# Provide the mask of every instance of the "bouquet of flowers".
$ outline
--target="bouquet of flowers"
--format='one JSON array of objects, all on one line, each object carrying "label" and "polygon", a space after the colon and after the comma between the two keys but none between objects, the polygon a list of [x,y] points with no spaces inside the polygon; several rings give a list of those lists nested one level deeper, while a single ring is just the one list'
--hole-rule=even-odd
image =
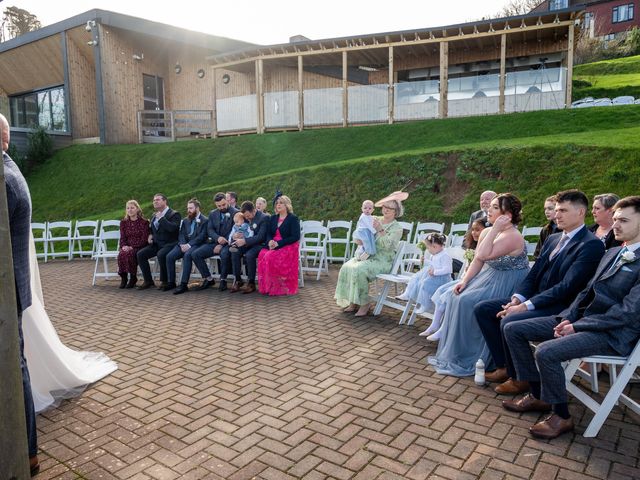
[{"label": "bouquet of flowers", "polygon": [[475,250],[471,249],[466,249],[463,256],[466,261],[470,264],[473,260],[475,255]]},{"label": "bouquet of flowers", "polygon": [[423,241],[419,241],[417,244],[418,249],[422,252],[422,256],[420,258],[420,267],[421,269],[424,264],[424,254],[426,250],[427,247],[425,242]]}]

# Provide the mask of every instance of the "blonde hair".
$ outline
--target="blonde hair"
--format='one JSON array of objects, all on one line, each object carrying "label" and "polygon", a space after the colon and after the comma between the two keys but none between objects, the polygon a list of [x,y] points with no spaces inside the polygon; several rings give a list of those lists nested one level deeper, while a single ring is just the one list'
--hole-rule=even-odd
[{"label": "blonde hair", "polygon": [[401,217],[404,213],[404,208],[401,202],[397,200],[389,200],[382,205],[386,207],[394,210],[395,212],[395,218],[397,218]]},{"label": "blonde hair", "polygon": [[285,195],[281,195],[276,201],[276,203],[279,199],[285,206],[288,213],[293,213],[293,210],[292,203],[289,197]]},{"label": "blonde hair", "polygon": [[[137,211],[137,216],[140,218],[145,219],[141,208],[139,204],[136,200],[132,199],[126,202],[126,206],[130,205],[134,205],[136,207]],[[126,212],[126,208],[125,210],[125,214],[123,218],[125,220],[129,219],[129,215]]]}]

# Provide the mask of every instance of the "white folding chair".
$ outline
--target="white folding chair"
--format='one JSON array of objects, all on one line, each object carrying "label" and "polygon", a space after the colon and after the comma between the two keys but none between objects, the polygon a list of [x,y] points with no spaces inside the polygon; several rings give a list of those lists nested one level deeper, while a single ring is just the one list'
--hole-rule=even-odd
[{"label": "white folding chair", "polygon": [[527,250],[527,255],[531,257],[534,253],[539,238],[542,227],[531,227],[523,226],[522,231],[522,235],[525,239],[526,246]]},{"label": "white folding chair", "polygon": [[[566,385],[567,391],[587,407],[595,413],[584,434],[585,437],[595,437],[615,405],[619,402],[626,406],[640,416],[640,403],[632,399],[623,392],[635,372],[636,368],[640,367],[640,341],[638,341],[634,349],[628,357],[608,356],[593,356],[575,359],[568,362],[565,367]],[[610,364],[611,387],[600,404],[571,381],[577,372],[584,378],[590,379],[590,374],[579,369],[581,362]],[[619,374],[616,370],[617,365],[623,366]]]},{"label": "white folding chair", "polygon": [[444,233],[445,223],[422,222],[417,224],[413,240],[414,243],[417,243],[425,238],[427,234],[433,232],[440,233]]},{"label": "white folding chair", "polygon": [[[70,261],[72,257],[72,240],[73,236],[72,223],[71,221],[58,221],[56,222],[49,222],[47,226],[47,237],[48,251],[47,256],[52,258],[61,257],[65,257]],[[56,252],[55,248],[56,242],[66,246],[66,250]]]},{"label": "white folding chair", "polygon": [[99,227],[99,231],[102,232],[112,231],[117,230],[119,231],[120,225],[120,220],[102,220],[100,223]]},{"label": "white folding chair", "polygon": [[[302,230],[300,253],[303,261],[302,272],[317,272],[316,280],[319,280],[322,272],[328,273],[327,245],[328,229],[320,223],[320,225],[307,223]],[[309,260],[313,260],[313,266],[309,266]]]},{"label": "white folding chair", "polygon": [[[85,221],[76,221],[72,241],[72,257],[78,254],[81,258],[85,255],[90,256],[94,254],[97,242],[99,222],[91,220]],[[85,246],[91,243],[91,248],[86,250]]]},{"label": "white folding chair", "polygon": [[[328,232],[327,237],[327,243],[328,253],[327,258],[330,262],[335,261],[340,261],[343,263],[347,261],[350,257],[351,243],[351,234],[353,223],[352,221],[327,221],[327,228]],[[344,255],[338,256],[333,254],[333,245],[344,245]],[[338,235],[337,234],[336,230],[345,230]]]},{"label": "white folding chair", "polygon": [[413,222],[409,222],[399,221],[398,224],[402,227],[403,231],[402,233],[401,240],[408,242],[412,242],[412,236],[414,227],[414,223]]},{"label": "white folding chair", "polygon": [[[110,272],[108,264],[109,260],[117,259],[119,249],[120,231],[116,230],[104,231],[101,229],[96,246],[96,250],[93,256],[95,263],[92,286],[96,284],[96,278],[104,278],[108,280],[111,277],[117,277],[117,271]],[[102,262],[102,272],[98,271],[99,266]]]},{"label": "white folding chair", "polygon": [[468,223],[452,223],[448,236],[446,247],[463,247],[464,237],[467,231]]},{"label": "white folding chair", "polygon": [[42,244],[43,248],[43,252],[36,253],[36,258],[44,258],[45,263],[47,260],[48,247],[47,240],[48,233],[47,232],[47,222],[42,223],[36,222],[31,224],[31,229],[34,240],[37,252],[38,248],[38,244]]}]

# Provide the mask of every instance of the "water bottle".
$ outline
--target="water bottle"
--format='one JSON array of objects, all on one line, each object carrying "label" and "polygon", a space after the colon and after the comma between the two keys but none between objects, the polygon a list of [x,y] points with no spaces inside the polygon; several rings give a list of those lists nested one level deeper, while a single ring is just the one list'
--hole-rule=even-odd
[{"label": "water bottle", "polygon": [[477,362],[475,367],[475,371],[474,382],[479,386],[484,386],[485,384],[485,366],[483,361],[480,357]]}]

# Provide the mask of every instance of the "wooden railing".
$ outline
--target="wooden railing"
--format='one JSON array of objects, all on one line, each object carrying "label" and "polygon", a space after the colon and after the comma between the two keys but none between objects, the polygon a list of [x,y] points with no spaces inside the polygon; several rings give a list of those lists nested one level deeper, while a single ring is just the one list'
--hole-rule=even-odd
[{"label": "wooden railing", "polygon": [[138,137],[139,143],[155,143],[175,141],[180,138],[208,138],[214,135],[213,120],[213,110],[141,110],[137,112],[137,119]]}]

